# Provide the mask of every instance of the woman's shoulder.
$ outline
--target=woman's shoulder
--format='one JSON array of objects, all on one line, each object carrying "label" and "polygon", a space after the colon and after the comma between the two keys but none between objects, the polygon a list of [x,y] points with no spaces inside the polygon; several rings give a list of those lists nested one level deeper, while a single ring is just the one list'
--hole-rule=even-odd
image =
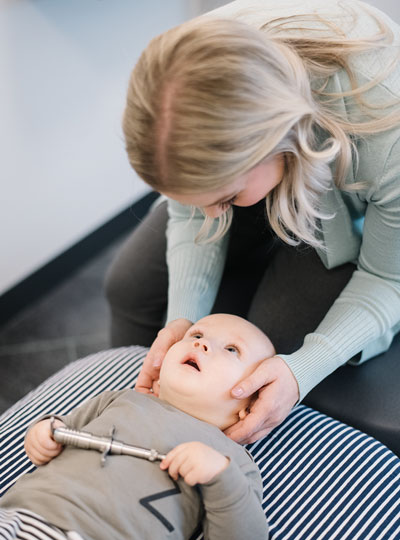
[{"label": "woman's shoulder", "polygon": [[[398,46],[400,42],[400,26],[386,14],[377,8],[358,0],[290,0],[236,0],[221,7],[207,13],[203,17],[235,19],[259,28],[276,20],[280,24],[284,21],[284,30],[288,35],[303,36],[311,32],[314,37],[341,36],[353,40],[371,38],[378,35],[382,32],[382,23],[388,32],[388,40],[393,42],[390,47],[379,47],[360,54],[355,55],[350,64],[359,77],[364,81],[370,81],[380,76],[398,56]],[[400,69],[396,68],[379,86],[396,95],[400,95]]]},{"label": "woman's shoulder", "polygon": [[[369,33],[373,33],[380,28],[376,23],[376,18],[380,19],[391,28],[393,32],[398,34],[400,30],[399,26],[386,14],[377,8],[359,0],[315,0],[274,0],[236,0],[206,13],[203,17],[232,18],[260,27],[275,19],[287,18],[295,16],[304,16],[285,27],[293,30],[306,31],[311,28],[314,30],[319,28],[326,33],[327,27],[324,19],[336,26],[339,31],[351,38],[359,38]],[[312,21],[312,15],[318,16]]]}]

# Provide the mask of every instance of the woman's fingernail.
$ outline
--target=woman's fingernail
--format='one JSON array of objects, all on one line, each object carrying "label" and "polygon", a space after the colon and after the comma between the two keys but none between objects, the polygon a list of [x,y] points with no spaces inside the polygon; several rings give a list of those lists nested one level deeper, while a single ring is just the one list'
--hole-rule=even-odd
[{"label": "woman's fingernail", "polygon": [[154,359],[153,363],[153,367],[160,367],[161,363],[161,359],[159,358],[155,358],[157,359]]},{"label": "woman's fingernail", "polygon": [[240,387],[236,387],[238,388],[234,388],[232,391],[233,396],[238,397],[240,397],[243,393],[243,389]]}]

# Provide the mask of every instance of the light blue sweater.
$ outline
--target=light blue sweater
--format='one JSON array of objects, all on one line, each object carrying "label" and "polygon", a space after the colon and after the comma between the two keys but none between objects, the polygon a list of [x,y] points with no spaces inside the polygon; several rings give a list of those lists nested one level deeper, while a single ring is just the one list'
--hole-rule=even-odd
[{"label": "light blue sweater", "polygon": [[[366,137],[358,141],[359,167],[352,166],[345,183],[366,182],[368,188],[352,193],[340,191],[334,184],[322,201],[322,210],[335,217],[322,222],[323,240],[327,250],[318,252],[327,269],[351,261],[357,263],[357,270],[316,330],[305,337],[304,345],[292,355],[278,354],[287,362],[299,383],[301,400],[317,383],[362,350],[361,362],[387,350],[394,336],[400,329],[400,127],[386,132]],[[194,240],[203,219],[199,211],[190,222],[191,209],[173,201],[169,201],[168,245],[167,256],[169,271],[169,298],[168,321],[181,317],[194,321],[210,313],[221,280],[229,235],[212,245],[195,245]],[[292,0],[238,0],[206,15],[211,17],[236,18],[258,27],[272,17],[316,11],[324,17],[339,23],[350,38],[374,35],[378,30],[375,22],[364,10],[362,2],[331,0],[305,0],[297,3]],[[400,28],[384,14],[368,6],[391,27],[394,34],[396,47],[358,55],[353,61],[353,68],[361,85],[381,74],[395,54],[399,52]],[[380,104],[400,97],[400,66],[392,74],[365,95],[368,101]],[[339,71],[329,82],[328,91],[342,92],[349,88],[347,76]],[[343,6],[351,6],[359,15],[356,25],[343,10]],[[348,118],[349,104],[343,99],[339,105],[344,116]]]}]

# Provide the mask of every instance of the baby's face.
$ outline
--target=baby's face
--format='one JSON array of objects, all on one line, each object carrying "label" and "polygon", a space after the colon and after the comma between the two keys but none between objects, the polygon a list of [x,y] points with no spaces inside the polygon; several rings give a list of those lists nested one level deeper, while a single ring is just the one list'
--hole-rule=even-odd
[{"label": "baby's face", "polygon": [[263,333],[250,323],[238,317],[224,314],[206,316],[187,331],[183,339],[170,348],[162,364],[160,375],[160,397],[180,409],[195,417],[213,424],[223,429],[235,423],[244,412],[249,404],[250,399],[238,400],[231,398],[230,391],[235,385],[252,373],[262,360],[274,355],[275,351],[270,341]]}]

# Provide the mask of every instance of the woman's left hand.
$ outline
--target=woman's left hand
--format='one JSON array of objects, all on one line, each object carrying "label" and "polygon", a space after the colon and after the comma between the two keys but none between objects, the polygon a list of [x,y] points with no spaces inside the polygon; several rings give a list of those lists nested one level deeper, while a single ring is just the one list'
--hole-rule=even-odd
[{"label": "woman's left hand", "polygon": [[225,430],[225,434],[238,443],[245,444],[254,442],[266,435],[286,418],[299,398],[299,391],[296,379],[284,360],[276,355],[263,361],[252,374],[232,389],[231,394],[234,398],[241,399],[252,395],[258,390],[258,398],[250,405],[250,411],[246,417]]}]

